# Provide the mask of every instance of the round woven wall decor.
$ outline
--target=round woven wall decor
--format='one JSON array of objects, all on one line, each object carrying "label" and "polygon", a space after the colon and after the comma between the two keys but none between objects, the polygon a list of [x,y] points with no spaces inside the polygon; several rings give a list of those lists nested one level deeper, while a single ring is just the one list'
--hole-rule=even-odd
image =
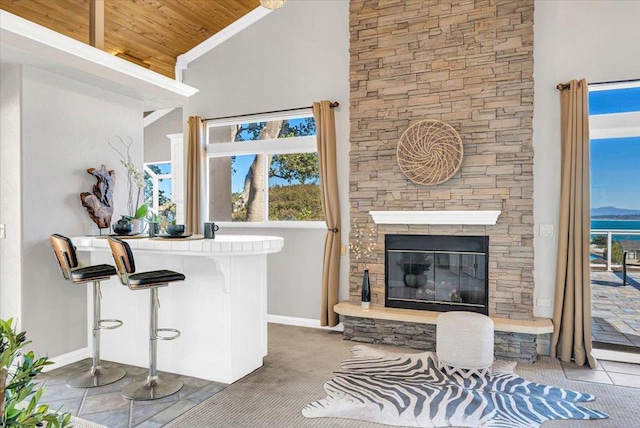
[{"label": "round woven wall decor", "polygon": [[435,120],[423,120],[412,125],[402,134],[397,147],[397,160],[400,168],[407,178],[416,183],[426,185],[434,185],[442,183],[451,178],[460,168],[463,158],[463,145],[460,137],[453,127],[441,121]]}]

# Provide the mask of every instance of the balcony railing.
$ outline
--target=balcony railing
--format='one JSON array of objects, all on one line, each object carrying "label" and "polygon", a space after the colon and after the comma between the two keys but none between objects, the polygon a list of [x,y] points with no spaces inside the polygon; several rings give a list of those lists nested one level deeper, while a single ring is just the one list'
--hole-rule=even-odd
[{"label": "balcony railing", "polygon": [[[640,231],[636,230],[621,230],[593,229],[590,230],[591,236],[604,235],[607,237],[607,244],[605,249],[606,255],[606,267],[607,271],[612,271],[612,267],[621,267],[621,264],[613,264],[612,261],[611,252],[613,241],[613,235],[629,235],[640,236]],[[592,267],[601,265],[595,263],[591,263]],[[640,249],[640,242],[638,246]]]}]

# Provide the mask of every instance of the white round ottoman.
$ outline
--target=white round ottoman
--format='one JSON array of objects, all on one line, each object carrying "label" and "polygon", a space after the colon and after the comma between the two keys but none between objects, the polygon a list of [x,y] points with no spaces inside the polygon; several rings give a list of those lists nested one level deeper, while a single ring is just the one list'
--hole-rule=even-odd
[{"label": "white round ottoman", "polygon": [[450,375],[457,373],[466,379],[473,375],[485,376],[494,360],[494,328],[493,321],[487,316],[481,314],[470,312],[453,311],[443,313],[438,316],[436,322],[437,329],[436,336],[436,352],[439,363],[439,368]]}]

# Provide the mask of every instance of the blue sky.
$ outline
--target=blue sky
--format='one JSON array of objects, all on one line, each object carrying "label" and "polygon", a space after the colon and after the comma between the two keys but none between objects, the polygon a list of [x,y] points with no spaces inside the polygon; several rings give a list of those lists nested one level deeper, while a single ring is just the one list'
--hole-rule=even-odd
[{"label": "blue sky", "polygon": [[[623,138],[591,140],[590,150],[591,174],[591,207],[596,208],[606,206],[628,209],[640,209],[640,136]],[[590,115],[596,115],[640,111],[640,87],[614,90],[600,91],[593,91],[589,93],[589,109]]]},{"label": "blue sky", "polygon": [[[158,184],[159,190],[163,190],[165,195],[168,199],[172,199],[171,186],[171,179],[161,179]],[[156,164],[160,167],[161,173],[166,174],[171,174],[171,163],[164,163],[162,164]]]},{"label": "blue sky", "polygon": [[596,208],[606,206],[629,209],[640,209],[640,137],[591,140],[591,207]]},{"label": "blue sky", "polygon": [[243,191],[245,177],[256,155],[241,155],[235,157],[235,162],[233,163],[233,167],[237,173],[233,174],[232,172],[232,192],[235,193]]},{"label": "blue sky", "polygon": [[640,111],[640,88],[628,88],[623,89],[600,91],[593,91],[589,93],[589,114],[594,115]]},{"label": "blue sky", "polygon": [[[159,190],[163,190],[165,195],[168,199],[172,199],[171,186],[171,179],[160,179],[158,185]],[[167,163],[158,163],[152,164],[159,168],[161,174],[171,174],[171,162]]]}]

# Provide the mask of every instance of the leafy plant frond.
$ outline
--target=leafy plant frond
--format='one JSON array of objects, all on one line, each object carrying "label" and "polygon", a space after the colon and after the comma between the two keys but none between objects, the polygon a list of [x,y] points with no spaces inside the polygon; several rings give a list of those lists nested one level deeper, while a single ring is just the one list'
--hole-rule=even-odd
[{"label": "leafy plant frond", "polygon": [[[13,319],[0,320],[0,426],[7,427],[32,427],[41,426],[62,428],[70,426],[71,417],[70,413],[52,412],[47,404],[38,404],[44,391],[42,388],[36,389],[35,378],[46,365],[54,364],[45,357],[36,358],[33,351],[23,352],[23,348],[30,343],[26,338],[26,332],[17,333],[13,323]],[[20,355],[22,358],[20,362],[15,361]]]}]

